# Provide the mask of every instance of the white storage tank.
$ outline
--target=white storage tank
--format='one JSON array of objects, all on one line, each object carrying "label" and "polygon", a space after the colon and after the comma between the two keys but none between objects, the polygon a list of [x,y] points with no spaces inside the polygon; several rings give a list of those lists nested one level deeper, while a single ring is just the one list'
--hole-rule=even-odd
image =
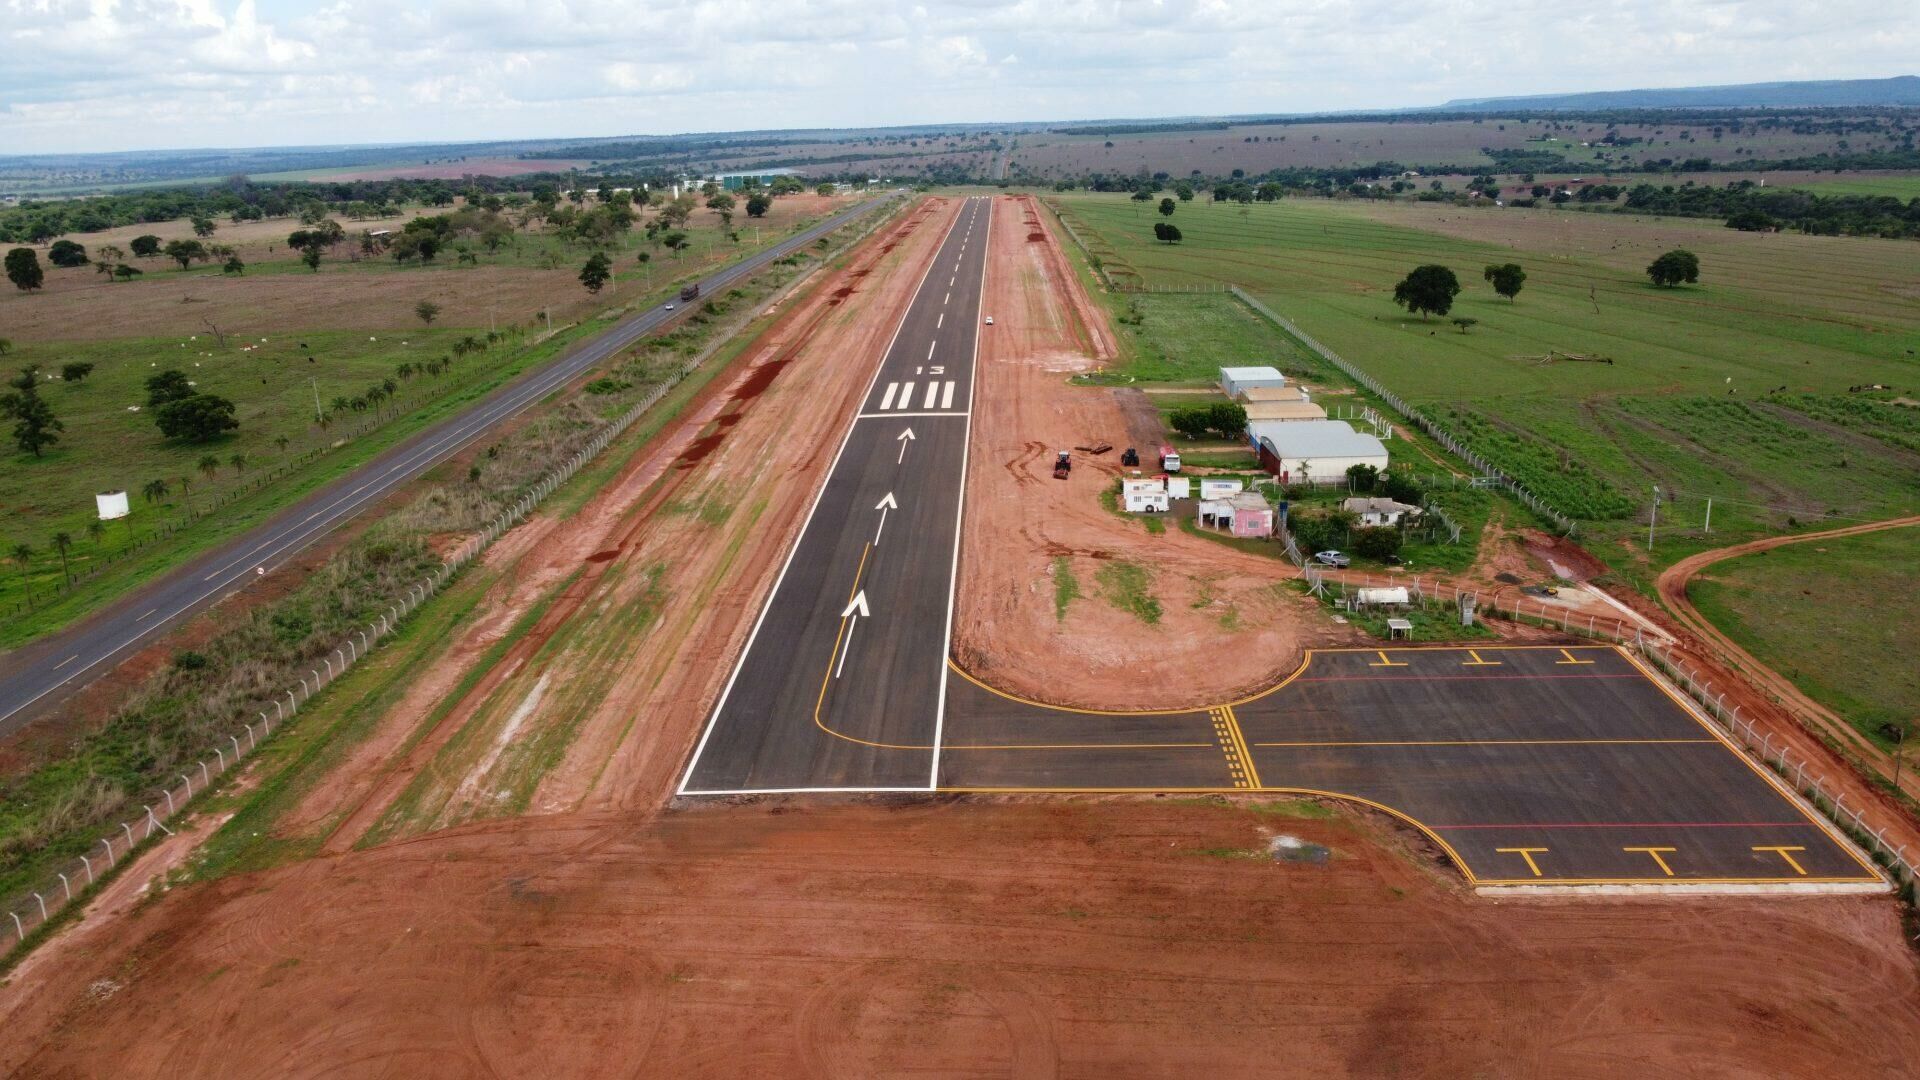
[{"label": "white storage tank", "polygon": [[128,516],[130,512],[128,494],[123,490],[97,493],[96,500],[98,515],[101,520],[114,520]]}]

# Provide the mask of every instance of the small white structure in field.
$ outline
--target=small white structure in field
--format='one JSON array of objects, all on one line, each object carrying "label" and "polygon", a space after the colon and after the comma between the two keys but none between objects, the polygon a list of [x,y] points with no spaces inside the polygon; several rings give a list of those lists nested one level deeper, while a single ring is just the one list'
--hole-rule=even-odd
[{"label": "small white structure in field", "polygon": [[1418,516],[1421,512],[1421,508],[1384,497],[1350,497],[1342,502],[1342,509],[1357,516],[1359,525],[1370,527],[1395,526],[1404,518]]},{"label": "small white structure in field", "polygon": [[1164,481],[1159,478],[1146,479],[1124,479],[1122,483],[1122,495],[1124,510],[1133,513],[1166,512],[1169,508],[1169,498]]},{"label": "small white structure in field", "polygon": [[130,512],[128,494],[123,490],[96,493],[96,504],[99,519],[105,521],[126,517]]},{"label": "small white structure in field", "polygon": [[1362,606],[1404,606],[1410,603],[1409,590],[1405,587],[1366,587],[1355,590],[1353,595],[1356,603]]},{"label": "small white structure in field", "polygon": [[1236,397],[1248,389],[1261,388],[1280,388],[1286,385],[1285,376],[1272,366],[1252,367],[1224,367],[1220,369],[1220,383],[1223,390],[1230,398]]},{"label": "small white structure in field", "polygon": [[1191,497],[1191,479],[1184,477],[1168,477],[1166,483],[1169,499],[1186,499]]}]

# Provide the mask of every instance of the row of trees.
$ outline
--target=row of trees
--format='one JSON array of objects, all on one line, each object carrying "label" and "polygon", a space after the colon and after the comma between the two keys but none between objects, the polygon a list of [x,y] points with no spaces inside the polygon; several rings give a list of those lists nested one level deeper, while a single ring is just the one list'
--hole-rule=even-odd
[{"label": "row of trees", "polygon": [[[1447,315],[1463,287],[1450,267],[1439,264],[1424,264],[1413,269],[1395,286],[1393,298],[1397,305],[1422,317]],[[1675,249],[1661,255],[1648,266],[1646,272],[1653,285],[1666,288],[1699,282],[1700,265],[1696,255],[1684,249]],[[1510,262],[1484,266],[1483,277],[1499,295],[1513,302],[1526,283],[1527,273],[1519,264]],[[1476,320],[1454,319],[1464,333]]]}]

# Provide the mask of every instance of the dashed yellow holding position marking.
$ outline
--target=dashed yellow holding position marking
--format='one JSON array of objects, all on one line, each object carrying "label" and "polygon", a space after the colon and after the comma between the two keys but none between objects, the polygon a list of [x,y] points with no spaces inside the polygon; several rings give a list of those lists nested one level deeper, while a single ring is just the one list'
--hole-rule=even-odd
[{"label": "dashed yellow holding position marking", "polygon": [[1392,661],[1388,656],[1385,650],[1377,650],[1377,654],[1380,659],[1376,662],[1369,662],[1368,667],[1397,667],[1410,666],[1405,662],[1400,662]]},{"label": "dashed yellow holding position marking", "polygon": [[1576,659],[1567,648],[1562,648],[1559,650],[1562,655],[1563,659],[1555,662],[1558,665],[1589,665],[1595,662],[1591,660]]},{"label": "dashed yellow holding position marking", "polygon": [[1251,757],[1229,706],[1219,706],[1209,710],[1209,716],[1214,729],[1216,738],[1225,756],[1231,781],[1235,788],[1249,789],[1259,787],[1259,781],[1253,767]]},{"label": "dashed yellow holding position marking", "polygon": [[1481,658],[1476,650],[1469,649],[1467,652],[1472,659],[1469,661],[1462,662],[1462,666],[1499,666],[1504,662],[1500,661],[1488,661]]}]

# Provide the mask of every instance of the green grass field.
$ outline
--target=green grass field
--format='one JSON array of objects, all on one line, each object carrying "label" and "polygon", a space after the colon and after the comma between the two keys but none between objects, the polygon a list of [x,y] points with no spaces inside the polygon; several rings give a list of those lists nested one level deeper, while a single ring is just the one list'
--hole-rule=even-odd
[{"label": "green grass field", "polygon": [[[1643,531],[1652,483],[1679,499],[1663,508],[1659,563],[1750,535],[1820,521],[1883,517],[1920,507],[1920,454],[1885,439],[1869,419],[1845,427],[1788,407],[1808,392],[1833,405],[1853,383],[1880,382],[1911,390],[1920,375],[1920,297],[1913,293],[1914,246],[1894,241],[1744,234],[1709,223],[1561,212],[1471,210],[1425,203],[1389,207],[1305,199],[1250,206],[1181,203],[1173,219],[1186,236],[1179,246],[1155,242],[1150,232],[1158,213],[1123,196],[1081,194],[1057,200],[1112,272],[1148,286],[1239,284],[1426,411],[1447,421],[1540,494],[1587,521],[1586,539],[1599,545]],[[1451,266],[1465,287],[1451,314],[1479,320],[1469,332],[1404,314],[1391,300],[1392,286],[1409,268],[1429,261]],[[1682,244],[1702,255],[1703,285],[1673,290],[1652,289],[1641,270],[1656,253]],[[1530,275],[1515,304],[1499,299],[1479,278],[1482,265],[1519,261]],[[1608,356],[1613,363],[1539,362],[1548,350]],[[1709,495],[1715,498],[1712,536],[1701,534]],[[1154,306],[1170,298],[1143,297],[1150,329]],[[1755,401],[1784,386],[1780,403]],[[1300,353],[1282,348],[1281,367]]]},{"label": "green grass field", "polygon": [[1920,198],[1920,174],[1854,175],[1835,175],[1829,178],[1796,182],[1793,186],[1821,195],[1847,195],[1884,196],[1907,200]]},{"label": "green grass field", "polygon": [[[1920,719],[1920,666],[1903,660],[1910,652],[1913,621],[1904,602],[1913,596],[1916,565],[1920,565],[1920,528],[1898,528],[1875,533],[1791,545],[1713,565],[1691,583],[1688,593],[1702,613],[1762,661],[1793,680],[1805,693],[1836,711],[1884,744],[1891,742],[1880,725]],[[1900,598],[1899,606],[1887,605],[1888,598]]]}]

